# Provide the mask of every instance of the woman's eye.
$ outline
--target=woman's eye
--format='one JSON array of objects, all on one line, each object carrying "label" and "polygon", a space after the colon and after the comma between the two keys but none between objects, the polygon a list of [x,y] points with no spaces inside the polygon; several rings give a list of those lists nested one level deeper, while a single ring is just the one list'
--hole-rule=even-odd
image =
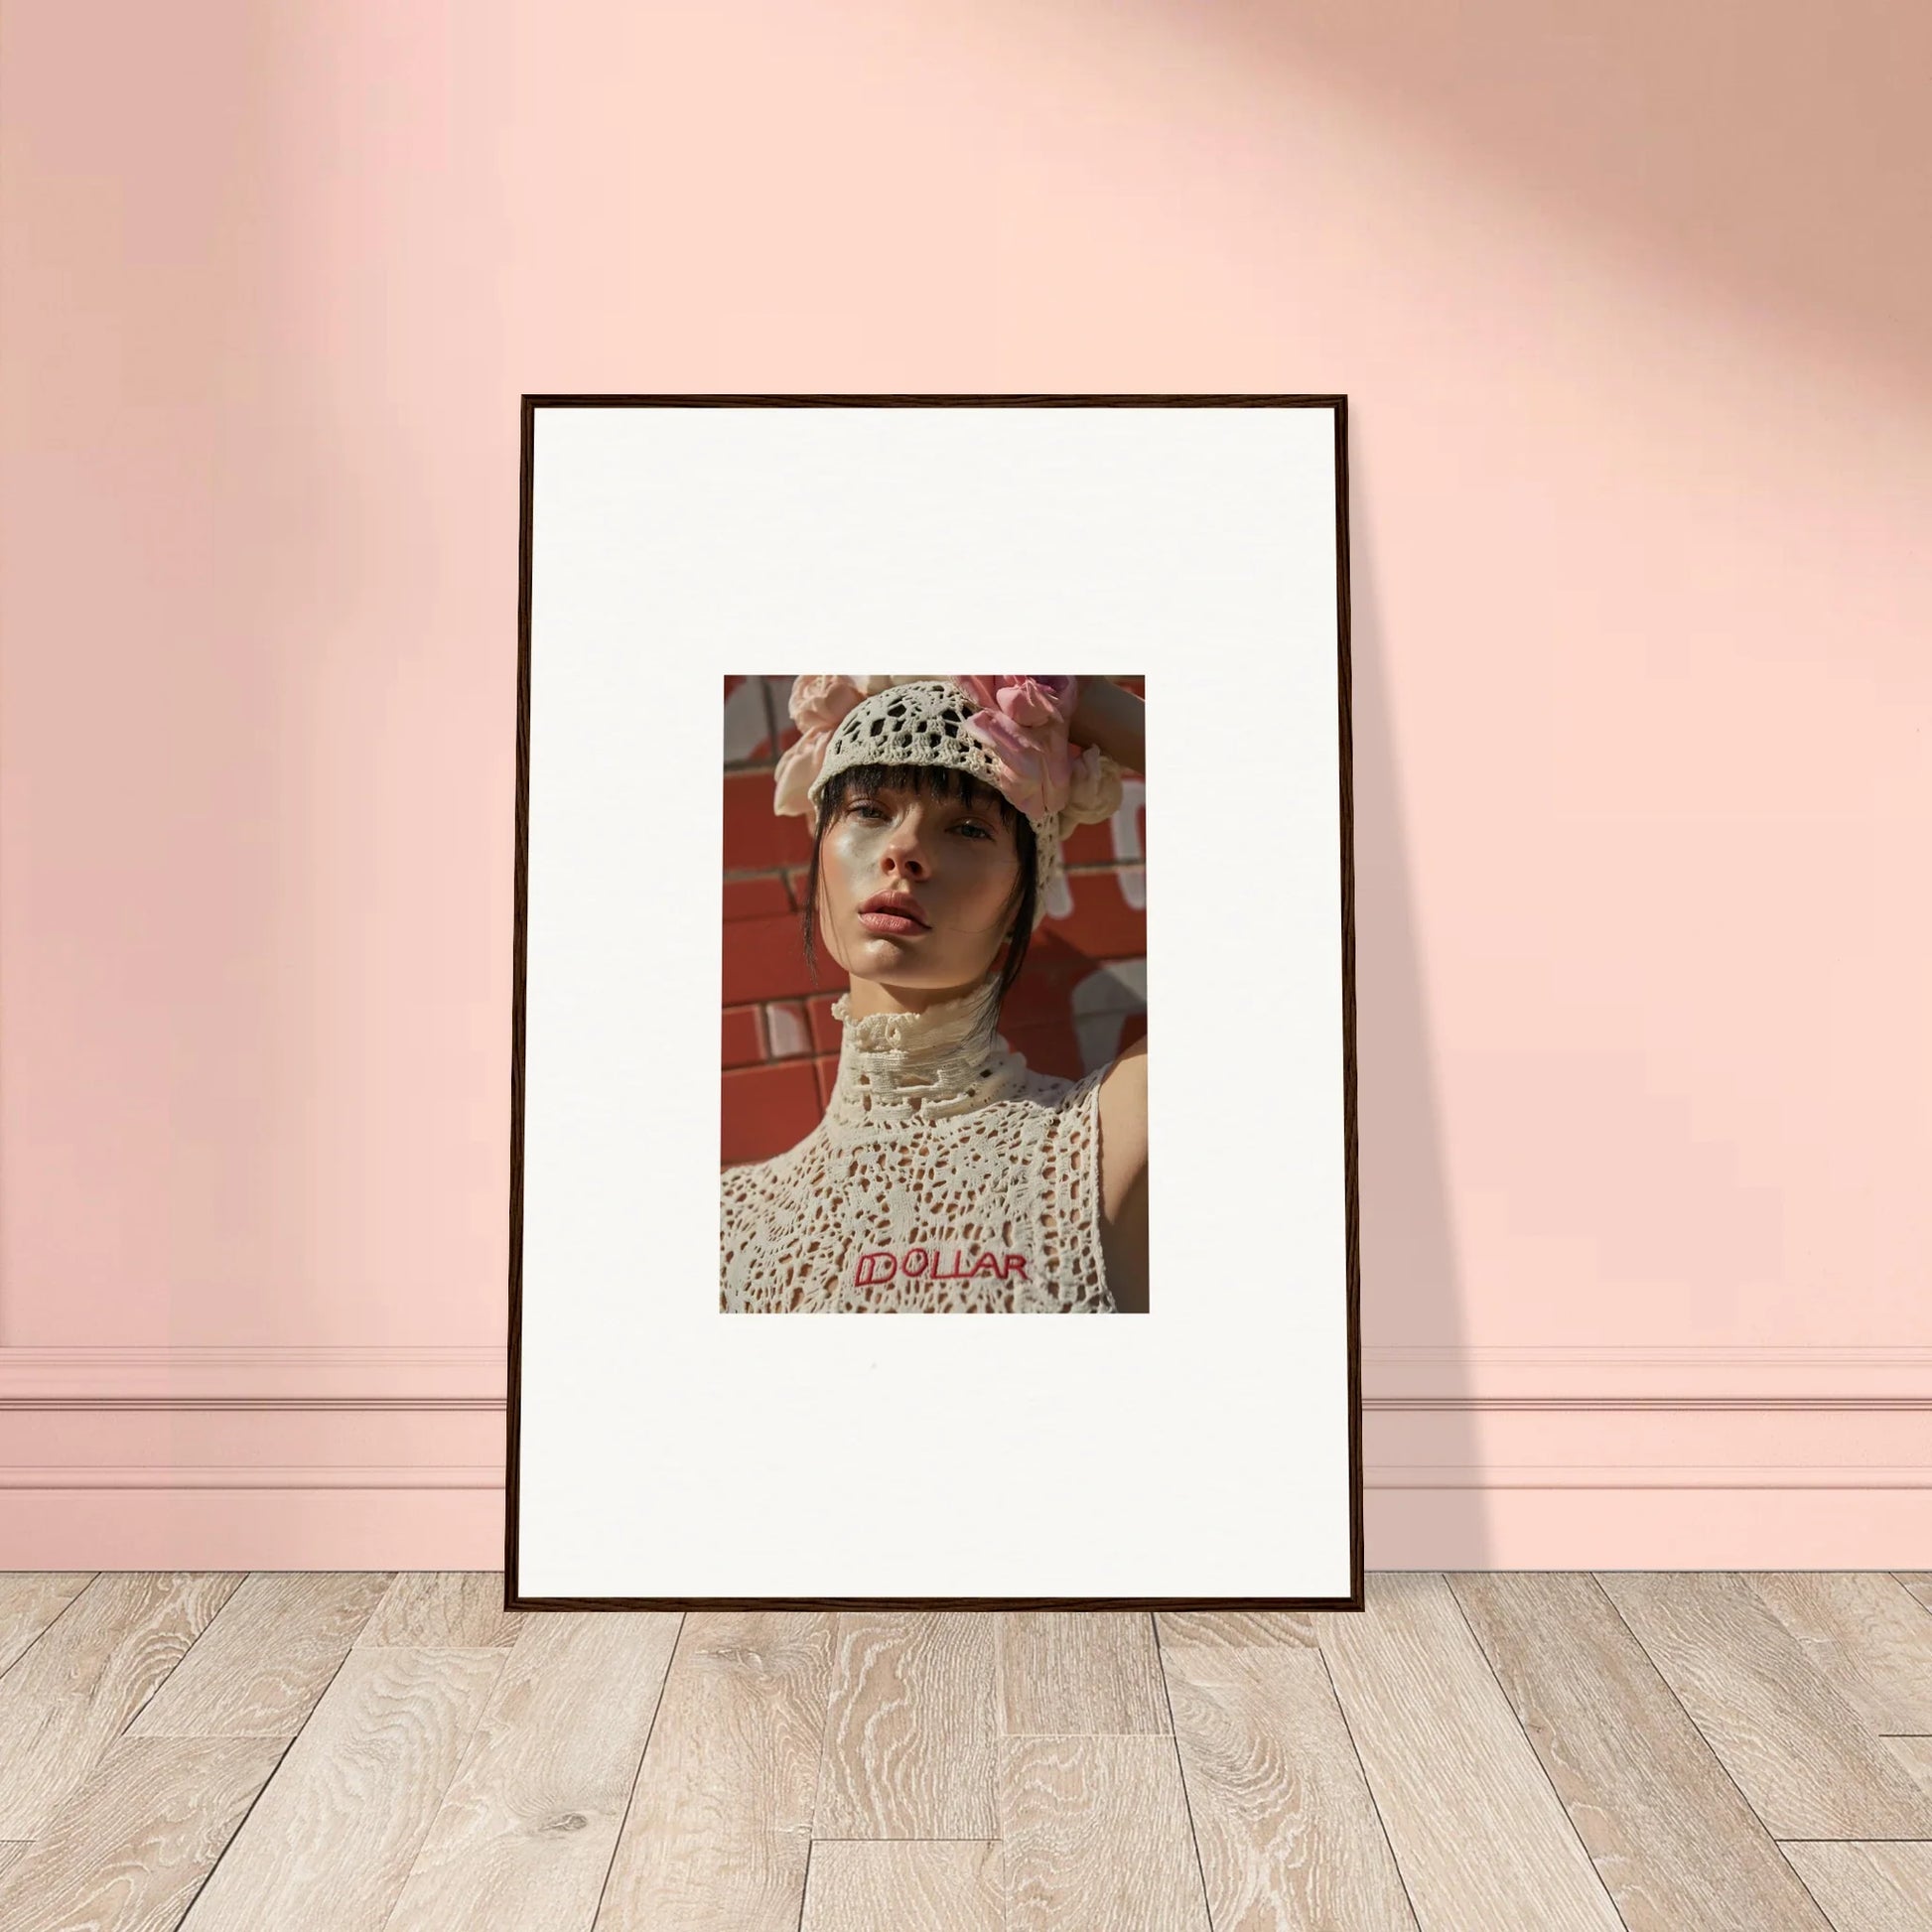
[{"label": "woman's eye", "polygon": [[[866,800],[850,801],[847,808],[852,815],[864,817],[868,815],[884,819],[890,815],[874,803]],[[975,820],[964,820],[958,822],[953,829],[971,833],[978,840],[993,841],[996,835],[986,826]]]}]

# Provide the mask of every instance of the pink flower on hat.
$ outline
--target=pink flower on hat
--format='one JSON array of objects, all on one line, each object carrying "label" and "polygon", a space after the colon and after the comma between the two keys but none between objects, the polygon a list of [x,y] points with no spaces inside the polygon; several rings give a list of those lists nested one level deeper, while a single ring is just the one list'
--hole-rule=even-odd
[{"label": "pink flower on hat", "polygon": [[1009,801],[1030,818],[1057,815],[1067,801],[1075,762],[1067,741],[1067,726],[1077,699],[1077,679],[1072,675],[1050,676],[1029,675],[955,676],[954,680],[981,709],[966,721],[966,728],[991,749],[1001,769],[996,784]]},{"label": "pink flower on hat", "polygon": [[774,773],[774,814],[803,815],[810,813],[809,787],[819,772],[832,736],[847,714],[876,688],[884,688],[885,679],[832,674],[796,676],[788,701],[789,717],[802,736],[779,757]]}]

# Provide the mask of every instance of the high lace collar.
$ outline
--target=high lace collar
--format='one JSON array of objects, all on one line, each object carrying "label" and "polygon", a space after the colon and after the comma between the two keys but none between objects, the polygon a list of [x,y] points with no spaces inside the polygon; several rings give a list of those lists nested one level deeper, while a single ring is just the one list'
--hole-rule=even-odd
[{"label": "high lace collar", "polygon": [[848,993],[839,995],[830,1012],[844,1027],[837,1079],[824,1116],[833,1126],[898,1126],[970,1112],[997,1095],[1025,1065],[1024,1057],[1005,1045],[997,1033],[997,1016],[986,1020],[986,986],[956,999],[937,1003],[918,1013],[883,1013],[854,1017]]}]

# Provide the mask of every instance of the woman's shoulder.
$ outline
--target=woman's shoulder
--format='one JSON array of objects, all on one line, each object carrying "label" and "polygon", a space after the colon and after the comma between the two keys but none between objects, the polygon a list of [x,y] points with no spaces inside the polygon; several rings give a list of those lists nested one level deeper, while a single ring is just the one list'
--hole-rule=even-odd
[{"label": "woman's shoulder", "polygon": [[1099,1104],[1103,1109],[1133,1104],[1137,1094],[1144,1111],[1146,1084],[1146,1042],[1144,1036],[1108,1060],[1076,1076],[1068,1077],[1029,1068],[1025,1077],[1028,1098],[1061,1111]]},{"label": "woman's shoulder", "polygon": [[1144,1161],[1147,1135],[1147,1041],[1144,1035],[1125,1048],[1106,1066],[1098,1086],[1096,1103],[1101,1117],[1103,1135],[1125,1151],[1131,1147],[1130,1160]]},{"label": "woman's shoulder", "polygon": [[1126,1092],[1137,1091],[1145,1095],[1147,1075],[1147,1039],[1145,1034],[1124,1048],[1103,1068],[1102,1089],[1119,1089]]}]

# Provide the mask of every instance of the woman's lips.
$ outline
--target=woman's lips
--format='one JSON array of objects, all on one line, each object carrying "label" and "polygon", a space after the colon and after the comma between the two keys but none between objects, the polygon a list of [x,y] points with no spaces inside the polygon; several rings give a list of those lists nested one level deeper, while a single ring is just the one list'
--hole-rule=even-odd
[{"label": "woman's lips", "polygon": [[859,912],[859,920],[869,930],[883,935],[911,936],[922,934],[927,928],[917,921],[901,914],[880,910]]},{"label": "woman's lips", "polygon": [[[874,930],[897,933],[926,929],[928,922],[922,905],[912,893],[898,889],[887,889],[874,894],[858,907],[858,916]],[[886,921],[875,925],[874,919]]]}]

